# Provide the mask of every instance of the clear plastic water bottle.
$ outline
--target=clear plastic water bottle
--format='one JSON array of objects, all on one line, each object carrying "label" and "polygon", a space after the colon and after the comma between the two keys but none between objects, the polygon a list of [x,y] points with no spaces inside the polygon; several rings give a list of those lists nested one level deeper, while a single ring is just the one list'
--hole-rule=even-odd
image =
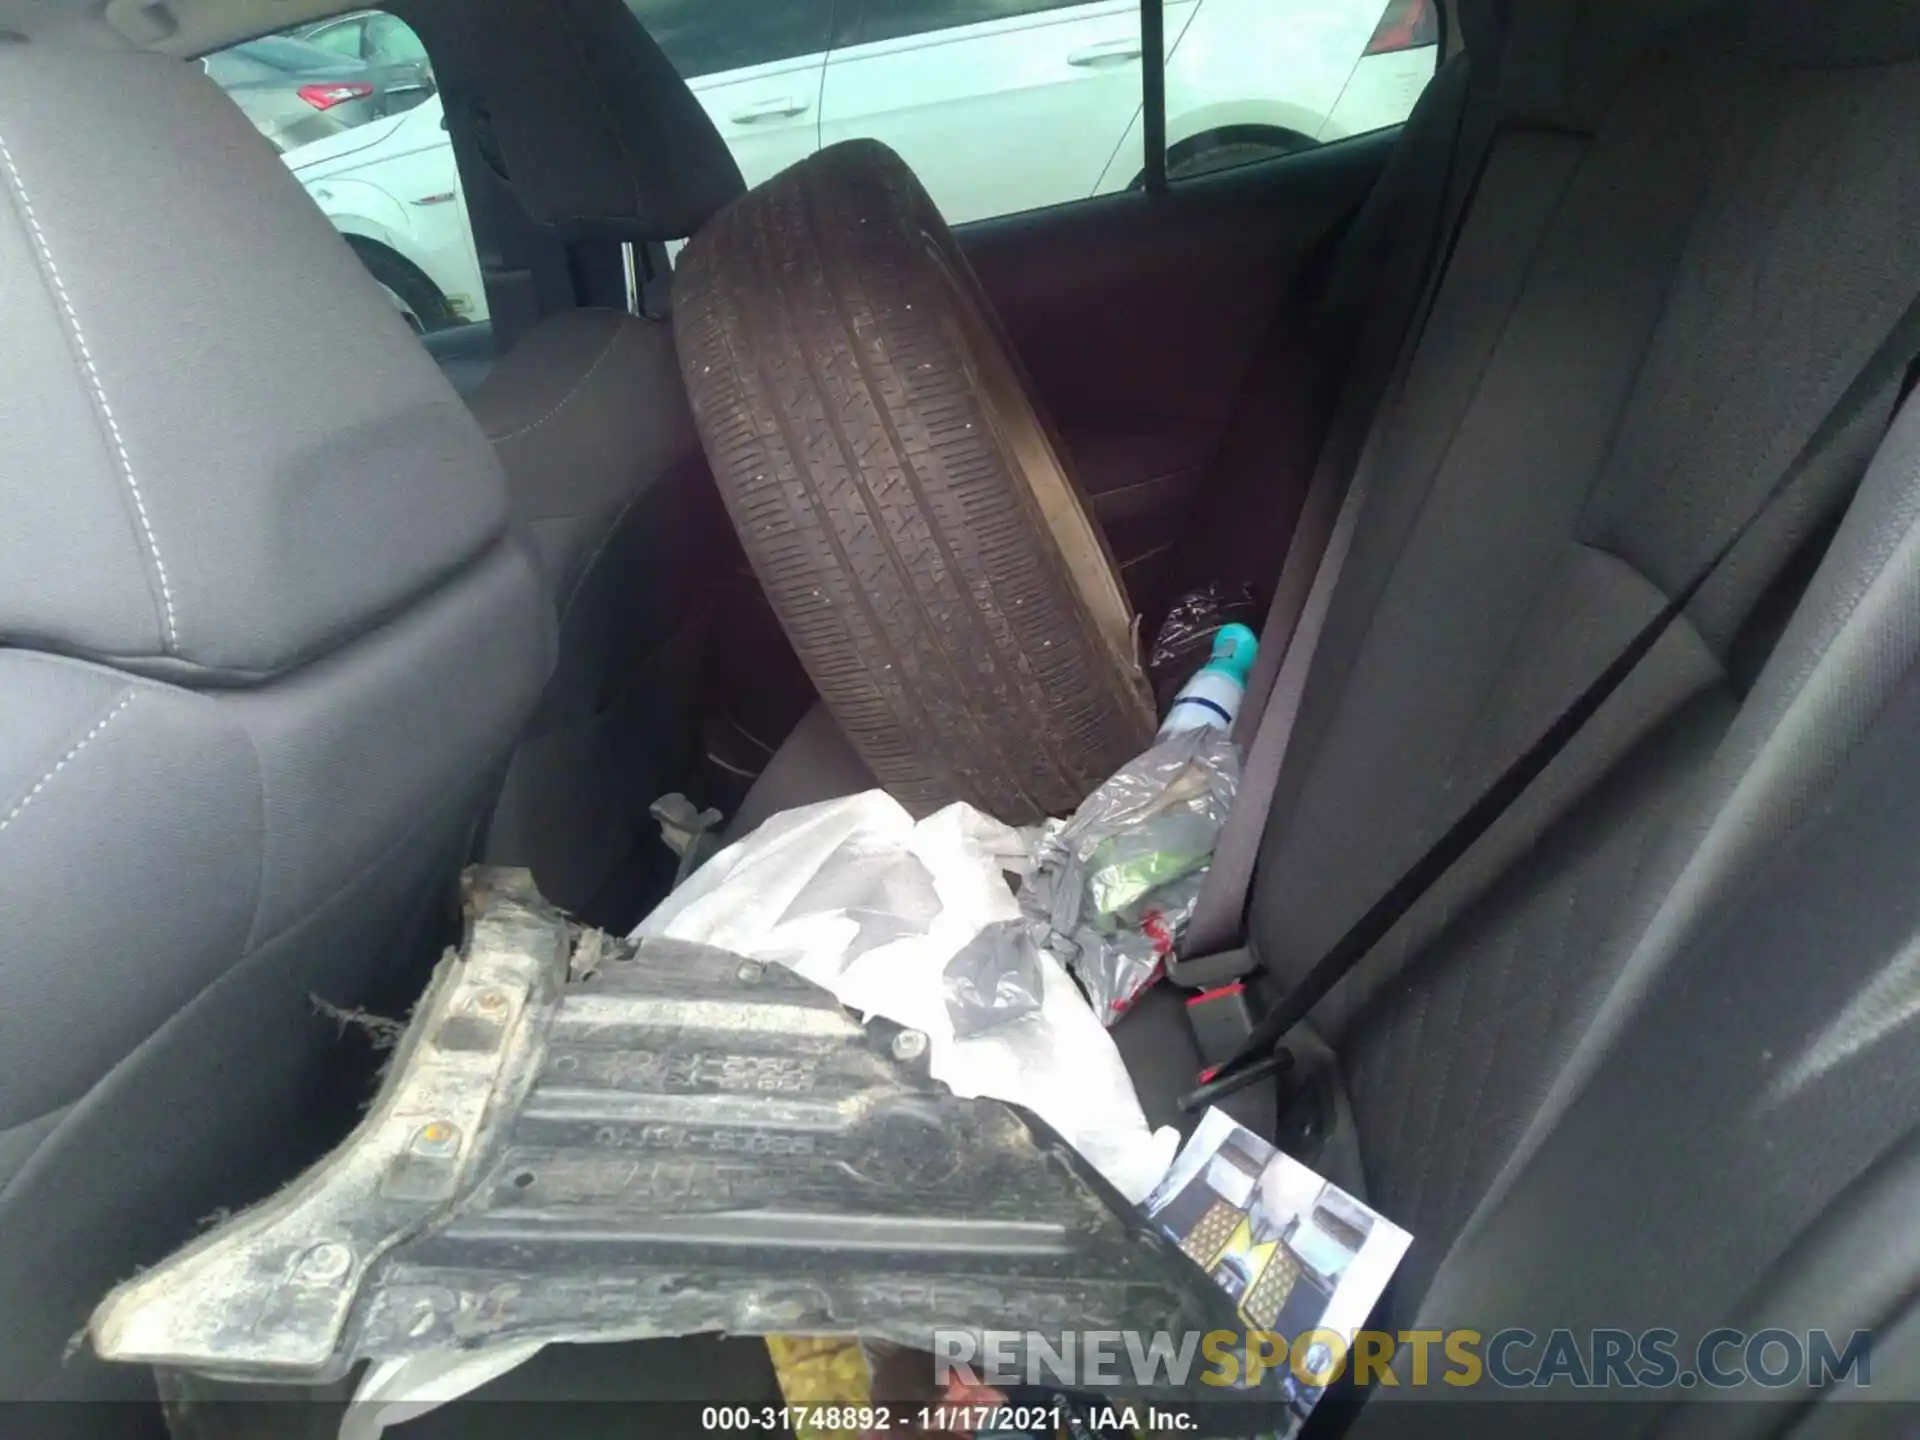
[{"label": "clear plastic water bottle", "polygon": [[1249,627],[1236,623],[1222,626],[1214,636],[1211,657],[1178,692],[1159,731],[1159,740],[1202,727],[1230,729],[1237,715],[1257,649],[1257,637]]}]

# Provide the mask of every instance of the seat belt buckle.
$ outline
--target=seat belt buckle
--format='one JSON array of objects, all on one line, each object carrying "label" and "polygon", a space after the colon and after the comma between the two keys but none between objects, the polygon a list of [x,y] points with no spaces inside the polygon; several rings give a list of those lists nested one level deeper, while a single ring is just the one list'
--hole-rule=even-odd
[{"label": "seat belt buckle", "polygon": [[1253,1032],[1254,1022],[1246,985],[1239,980],[1191,996],[1185,1001],[1188,1020],[1203,1067],[1199,1077],[1202,1084],[1210,1080],[1218,1068],[1238,1053]]},{"label": "seat belt buckle", "polygon": [[1251,950],[1243,945],[1232,949],[1201,956],[1183,957],[1176,952],[1167,956],[1164,961],[1164,972],[1169,981],[1183,988],[1194,990],[1212,990],[1244,980],[1255,972],[1258,967]]}]

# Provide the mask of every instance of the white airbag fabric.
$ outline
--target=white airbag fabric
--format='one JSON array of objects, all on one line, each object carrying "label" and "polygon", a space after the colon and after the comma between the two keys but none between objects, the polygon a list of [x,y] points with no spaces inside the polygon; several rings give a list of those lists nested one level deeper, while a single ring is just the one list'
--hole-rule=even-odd
[{"label": "white airbag fabric", "polygon": [[986,925],[1020,916],[1002,867],[1021,870],[1028,855],[1019,833],[964,804],[953,804],[918,823],[884,791],[873,790],[779,814],[705,864],[637,927],[636,934],[697,941],[794,969],[864,1016],[879,1015],[929,1036],[931,1073],[960,1096],[993,1098],[1023,1105],[1044,1119],[1130,1200],[1140,1201],[1164,1174],[1179,1141],[1172,1128],[1150,1132],[1119,1054],[1102,1024],[1056,959],[1041,955],[1044,985],[1039,1011],[965,1039],[955,1038],[942,977],[947,962]]}]

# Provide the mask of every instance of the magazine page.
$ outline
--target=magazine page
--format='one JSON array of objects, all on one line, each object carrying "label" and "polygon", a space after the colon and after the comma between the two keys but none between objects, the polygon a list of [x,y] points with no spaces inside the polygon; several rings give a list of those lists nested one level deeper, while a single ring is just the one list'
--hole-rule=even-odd
[{"label": "magazine page", "polygon": [[1334,1332],[1348,1350],[1411,1242],[1410,1234],[1294,1159],[1282,1153],[1215,1108],[1205,1116],[1143,1208],[1164,1233],[1232,1298],[1249,1331],[1275,1335],[1288,1346],[1286,1386],[1295,1430],[1309,1412],[1337,1365],[1332,1345],[1318,1340],[1296,1343],[1316,1331]]}]

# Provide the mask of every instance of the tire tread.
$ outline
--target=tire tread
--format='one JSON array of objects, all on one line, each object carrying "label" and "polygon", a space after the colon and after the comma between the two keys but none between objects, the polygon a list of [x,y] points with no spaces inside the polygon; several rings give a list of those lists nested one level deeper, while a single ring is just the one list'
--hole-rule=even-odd
[{"label": "tire tread", "polygon": [[684,376],[715,479],[769,599],[826,704],[882,784],[918,815],[960,798],[1014,824],[1064,812],[1146,743],[1152,724],[1136,669],[1112,656],[974,387],[950,286],[977,284],[922,189],[895,155],[872,141],[830,147],[743,198],[708,225],[680,258],[674,311]]}]

